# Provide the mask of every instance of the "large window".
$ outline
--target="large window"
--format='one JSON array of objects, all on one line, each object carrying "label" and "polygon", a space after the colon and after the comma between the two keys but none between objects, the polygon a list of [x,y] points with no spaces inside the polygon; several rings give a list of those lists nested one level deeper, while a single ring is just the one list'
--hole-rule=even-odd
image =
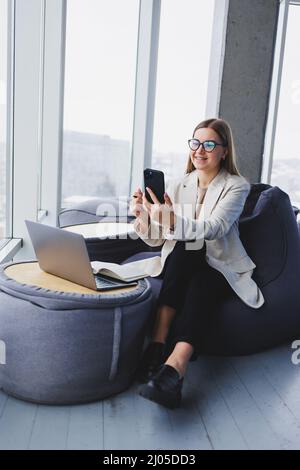
[{"label": "large window", "polygon": [[295,5],[291,4],[289,7],[283,65],[278,110],[277,121],[274,145],[273,162],[270,184],[279,186],[283,190],[289,194],[292,203],[300,207],[300,193],[299,178],[295,176],[300,174],[300,146],[299,142],[300,126],[300,53],[298,45],[300,41],[300,32],[299,28],[300,20],[300,5]]},{"label": "large window", "polygon": [[184,172],[189,152],[188,151],[187,141],[192,135],[192,131],[200,121],[209,116],[205,116],[205,111],[209,65],[214,4],[214,0],[162,0],[161,8],[157,78],[152,163],[154,167],[163,170],[167,177],[181,176]]},{"label": "large window", "polygon": [[11,100],[10,99],[11,95],[10,91],[11,87],[10,67],[11,61],[11,43],[10,39],[11,29],[10,25],[11,11],[11,0],[0,0],[0,117],[0,207],[0,249],[11,236],[11,217],[10,213],[11,201],[11,196],[10,192],[11,188],[10,165],[11,159],[10,132],[11,128],[10,123]]},{"label": "large window", "polygon": [[139,0],[68,0],[67,7],[65,79],[62,189],[62,206],[66,208],[69,204],[93,197],[128,195],[130,178],[136,64],[139,10]]}]

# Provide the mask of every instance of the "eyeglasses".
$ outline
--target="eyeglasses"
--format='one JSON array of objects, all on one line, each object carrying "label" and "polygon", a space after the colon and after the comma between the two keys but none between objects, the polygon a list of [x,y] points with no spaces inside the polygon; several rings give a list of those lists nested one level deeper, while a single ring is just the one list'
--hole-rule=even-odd
[{"label": "eyeglasses", "polygon": [[201,142],[197,139],[189,139],[188,142],[189,148],[193,151],[195,151],[202,145],[205,151],[208,152],[208,153],[213,151],[216,147],[217,146],[221,146],[226,147],[226,145],[218,143],[213,140],[207,140],[203,142]]}]

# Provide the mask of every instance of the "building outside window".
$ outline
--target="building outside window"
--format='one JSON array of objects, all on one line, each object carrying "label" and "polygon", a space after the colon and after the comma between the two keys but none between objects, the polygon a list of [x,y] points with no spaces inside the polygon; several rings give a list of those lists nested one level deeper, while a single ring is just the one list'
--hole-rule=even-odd
[{"label": "building outside window", "polygon": [[184,172],[189,153],[187,140],[192,137],[192,132],[200,121],[211,116],[205,116],[212,28],[213,24],[214,0],[190,0],[186,1],[178,0],[162,0],[161,7],[158,57],[153,140],[152,166],[165,172],[166,178],[181,176]]},{"label": "building outside window", "polygon": [[93,197],[128,196],[130,178],[136,65],[138,33],[139,0],[68,0],[67,7],[64,110],[62,186],[62,207]]}]

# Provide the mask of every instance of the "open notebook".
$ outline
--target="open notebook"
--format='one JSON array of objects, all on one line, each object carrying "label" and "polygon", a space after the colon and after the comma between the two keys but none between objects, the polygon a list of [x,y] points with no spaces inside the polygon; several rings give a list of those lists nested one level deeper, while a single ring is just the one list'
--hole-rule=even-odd
[{"label": "open notebook", "polygon": [[[94,274],[101,274],[112,278],[117,279],[128,282],[140,279],[146,277],[150,275],[151,267],[149,266],[149,258],[147,261],[147,268],[146,270],[144,260],[132,261],[134,262],[124,264],[122,265],[115,263],[96,261],[91,262],[92,269]],[[154,265],[157,261],[158,256],[150,258],[152,260]]]}]

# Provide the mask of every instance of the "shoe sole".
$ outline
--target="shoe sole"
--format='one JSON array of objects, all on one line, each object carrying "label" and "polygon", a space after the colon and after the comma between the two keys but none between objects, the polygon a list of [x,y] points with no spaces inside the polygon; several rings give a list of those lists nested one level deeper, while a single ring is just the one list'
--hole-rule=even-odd
[{"label": "shoe sole", "polygon": [[178,408],[180,406],[181,402],[181,394],[177,394],[172,396],[170,396],[167,398],[159,391],[153,388],[146,385],[140,388],[139,393],[142,397],[159,404],[165,407],[172,409]]}]

